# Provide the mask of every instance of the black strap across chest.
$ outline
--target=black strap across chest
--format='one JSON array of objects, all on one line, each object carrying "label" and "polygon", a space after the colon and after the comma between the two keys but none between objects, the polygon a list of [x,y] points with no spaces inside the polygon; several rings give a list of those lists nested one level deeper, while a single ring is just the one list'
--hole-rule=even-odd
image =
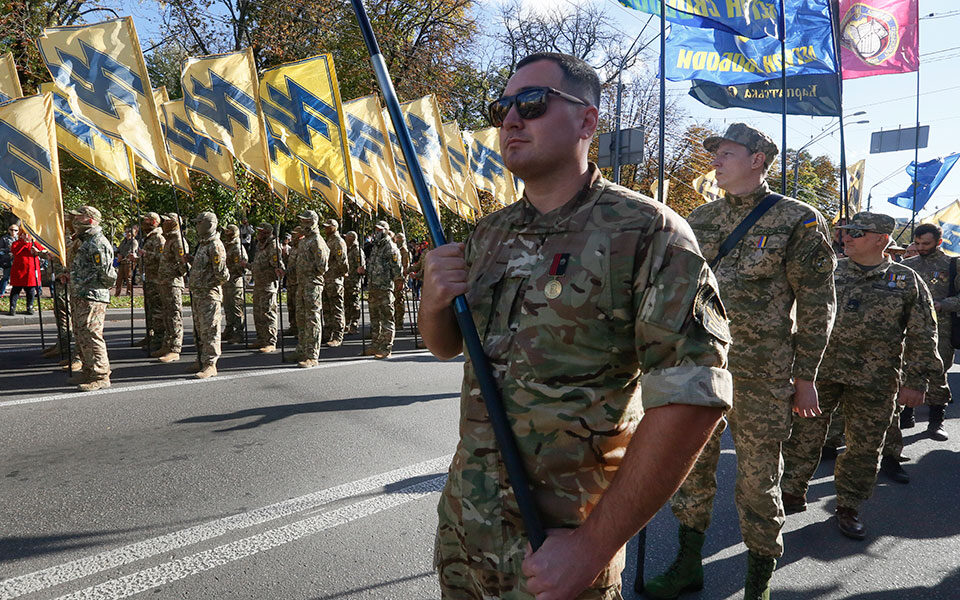
[{"label": "black strap across chest", "polygon": [[721,244],[716,256],[710,263],[711,269],[715,269],[720,262],[741,240],[765,213],[784,197],[780,194],[770,193],[759,203],[750,212],[724,240]]}]

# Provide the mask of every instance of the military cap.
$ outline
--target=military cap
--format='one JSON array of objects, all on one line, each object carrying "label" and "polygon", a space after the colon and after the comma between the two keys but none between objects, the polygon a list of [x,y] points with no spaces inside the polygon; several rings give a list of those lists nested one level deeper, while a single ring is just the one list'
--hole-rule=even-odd
[{"label": "military cap", "polygon": [[155,212],[148,212],[141,216],[141,220],[151,220],[159,223],[161,222],[161,218],[159,214]]},{"label": "military cap", "polygon": [[180,222],[180,218],[178,214],[174,212],[170,212],[160,216],[163,221],[173,221]]},{"label": "military cap", "polygon": [[714,153],[722,141],[730,141],[745,146],[751,153],[760,152],[765,153],[765,165],[769,166],[779,152],[776,143],[764,133],[743,123],[735,123],[730,125],[725,133],[721,136],[712,136],[705,139],[703,143],[704,148]]},{"label": "military cap", "polygon": [[348,237],[353,236],[351,237],[356,238],[357,236],[356,232],[351,230],[351,231],[346,232],[344,235],[344,237]]},{"label": "military cap", "polygon": [[839,229],[854,229],[884,234],[892,234],[896,227],[896,222],[894,218],[888,215],[864,211],[855,214],[848,224],[844,225],[838,226]]},{"label": "military cap", "polygon": [[384,220],[382,220],[375,223],[374,228],[389,231],[389,227],[388,223]]},{"label": "military cap", "polygon": [[327,221],[323,223],[324,228],[325,227],[331,227],[338,230],[339,226],[338,221],[335,219],[328,219]]},{"label": "military cap", "polygon": [[79,215],[81,213],[76,209],[69,209],[65,211],[65,215],[67,216],[74,217]]},{"label": "military cap", "polygon": [[268,231],[273,232],[273,225],[265,222],[260,224],[255,228],[258,230],[264,230]]},{"label": "military cap", "polygon": [[302,220],[307,220],[311,221],[315,223],[319,221],[319,216],[315,211],[311,210],[305,210],[297,216]]},{"label": "military cap", "polygon": [[196,216],[193,220],[194,223],[207,222],[217,223],[217,216],[212,212],[207,211],[203,211]]},{"label": "military cap", "polygon": [[239,236],[239,228],[236,224],[232,224],[227,226],[223,229],[223,237],[228,241],[233,239]]},{"label": "military cap", "polygon": [[85,205],[74,211],[75,216],[81,216],[90,218],[97,222],[101,221],[102,216],[99,210],[94,207]]}]

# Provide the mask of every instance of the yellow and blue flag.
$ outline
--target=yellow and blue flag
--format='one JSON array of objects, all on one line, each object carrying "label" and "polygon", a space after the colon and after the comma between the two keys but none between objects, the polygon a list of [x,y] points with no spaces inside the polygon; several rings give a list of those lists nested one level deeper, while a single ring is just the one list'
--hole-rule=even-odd
[{"label": "yellow and blue flag", "polygon": [[268,124],[267,129],[270,166],[270,173],[273,180],[275,192],[282,198],[286,199],[289,191],[294,191],[309,199],[310,193],[303,169],[304,165],[295,157],[281,138],[274,133],[272,125]]},{"label": "yellow and blue flag", "polygon": [[121,140],[156,173],[169,174],[169,166],[159,118],[148,74],[132,19],[125,17],[92,25],[45,28],[37,42],[43,59],[56,85],[68,100],[72,113],[92,124],[106,134]]},{"label": "yellow and blue flag", "polygon": [[921,223],[932,223],[937,224],[941,227],[943,242],[941,247],[944,251],[952,256],[956,256],[960,255],[960,199],[952,203],[943,209],[921,220]]},{"label": "yellow and blue flag", "polygon": [[724,197],[725,192],[720,188],[716,178],[716,170],[711,171],[696,178],[691,182],[692,187],[708,202],[714,201]]},{"label": "yellow and blue flag", "polygon": [[[778,37],[779,27],[779,10],[780,2],[776,0],[664,0],[666,5],[664,12],[666,20],[676,24],[698,28],[710,28],[750,38]],[[623,6],[657,16],[661,14],[661,0],[618,0]],[[827,0],[814,0],[825,4]]]},{"label": "yellow and blue flag", "polygon": [[400,193],[390,193],[391,197],[415,210],[419,211],[419,202],[406,159],[403,153],[390,116],[385,107],[382,111],[383,124],[388,135],[395,172]]},{"label": "yellow and blue flag", "polygon": [[182,99],[162,103],[161,110],[164,118],[163,127],[164,134],[171,158],[176,162],[192,170],[205,174],[234,192],[237,188],[232,157],[229,152],[210,138],[196,131],[189,122]]},{"label": "yellow and blue flag", "polygon": [[344,193],[341,188],[334,183],[331,178],[324,173],[316,170],[306,165],[303,165],[304,176],[309,186],[310,196],[315,199],[319,196],[321,200],[327,203],[336,213],[338,218],[342,218],[343,202]]},{"label": "yellow and blue flag", "polygon": [[[177,189],[187,194],[192,196],[193,192],[189,178],[189,171],[187,167],[173,160],[169,162],[170,167],[169,171],[170,177],[165,177],[158,175]],[[154,100],[156,105],[161,113],[161,131],[165,130],[161,106],[170,100],[165,85],[161,87],[153,90]],[[138,165],[149,170],[149,166],[145,164],[141,159],[137,158],[136,161]],[[164,132],[165,142],[169,157],[169,144],[166,144],[166,133]]]},{"label": "yellow and blue flag", "polygon": [[[434,95],[430,94],[421,98],[403,103],[401,106],[416,154],[427,183],[431,187],[435,207],[440,198],[437,190],[447,195],[451,200],[455,199],[459,190],[453,183],[447,148],[443,136],[443,128],[439,105]],[[419,211],[419,202],[413,206]],[[397,146],[394,151],[400,151]],[[449,204],[455,205],[455,200]]]},{"label": "yellow and blue flag", "polygon": [[468,155],[458,123],[453,121],[443,124],[443,137],[449,161],[451,178],[454,188],[454,192],[459,204],[463,204],[470,208],[472,213],[480,210],[479,198],[468,163]]},{"label": "yellow and blue flag", "polygon": [[505,206],[514,203],[518,198],[513,175],[505,166],[499,148],[499,129],[490,127],[478,131],[464,132],[464,139],[469,155],[468,160],[475,184],[478,189],[491,193],[498,204]]},{"label": "yellow and blue flag", "polygon": [[25,229],[62,262],[65,256],[62,201],[52,95],[47,93],[8,101],[0,106],[0,148],[4,149],[0,163],[0,205],[20,218]]},{"label": "yellow and blue flag", "polygon": [[23,96],[21,87],[12,52],[8,52],[0,57],[0,103],[19,98]]},{"label": "yellow and blue flag", "polygon": [[[383,189],[385,193],[398,195],[402,193],[396,170],[392,144],[389,143],[381,107],[378,99],[374,94],[343,103],[351,161],[357,195],[371,195],[371,184],[359,176],[363,175]],[[374,210],[377,205],[377,199],[364,196]]]}]

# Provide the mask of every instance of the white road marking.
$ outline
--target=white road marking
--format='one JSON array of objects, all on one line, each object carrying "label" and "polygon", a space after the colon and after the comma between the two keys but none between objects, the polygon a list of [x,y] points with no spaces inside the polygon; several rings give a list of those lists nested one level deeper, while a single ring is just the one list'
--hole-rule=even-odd
[{"label": "white road marking", "polygon": [[[318,509],[324,505],[362,495],[398,482],[444,471],[451,461],[451,455],[437,458],[277,503],[163,535],[23,575],[0,581],[0,599],[9,600],[141,560],[189,546],[236,531],[295,514]],[[446,476],[439,476],[392,493],[383,493],[363,501],[201,553],[174,562],[190,561],[195,569],[196,557],[207,555],[218,557],[215,562],[202,562],[210,568],[225,563],[224,557],[234,556],[233,560],[247,556],[239,548],[252,549],[257,552],[415,499],[424,485],[432,482],[428,491],[435,491],[436,480]],[[97,586],[97,588],[159,569],[167,576],[172,572],[183,573],[183,564],[173,571],[170,562],[157,567]],[[125,596],[76,596],[103,598]],[[221,550],[233,546],[239,546],[228,551]]]}]

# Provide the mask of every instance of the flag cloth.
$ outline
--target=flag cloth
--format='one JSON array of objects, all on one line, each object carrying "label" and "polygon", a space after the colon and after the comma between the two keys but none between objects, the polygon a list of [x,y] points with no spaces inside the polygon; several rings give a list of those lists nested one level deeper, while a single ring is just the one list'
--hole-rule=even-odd
[{"label": "flag cloth", "polygon": [[19,98],[23,96],[21,87],[12,52],[8,52],[0,57],[0,103]]},{"label": "flag cloth", "polygon": [[51,94],[54,113],[57,146],[96,173],[117,185],[127,193],[137,195],[137,186],[132,153],[122,141],[107,135],[91,124],[73,113],[66,95],[51,82],[41,83],[40,92]]},{"label": "flag cloth", "polygon": [[[721,85],[713,82],[693,80],[689,95],[706,105],[715,109],[738,108],[778,114],[782,112],[782,89],[780,77],[755,83],[732,85]],[[817,74],[792,76],[787,78],[787,113],[795,115],[828,116],[839,116],[840,98],[839,83],[835,74]]]},{"label": "flag cloth", "polygon": [[[189,171],[187,167],[173,160],[169,160],[170,178],[154,173],[154,174],[171,184],[177,189],[187,194],[192,196],[193,192],[189,178]],[[153,90],[154,101],[158,109],[165,103],[169,101],[169,96],[165,85]],[[135,157],[136,163],[149,171],[152,170],[140,159]],[[161,111],[161,131],[163,127],[164,118]],[[169,157],[169,144],[167,144],[167,151]],[[166,143],[166,137],[164,132],[165,145]]]},{"label": "flag cloth", "polygon": [[370,177],[359,172],[355,172],[355,185],[357,193],[351,196],[356,206],[368,214],[372,214],[376,212],[379,201],[378,199],[380,195],[386,193],[383,187]]},{"label": "flag cloth", "polygon": [[182,82],[184,107],[191,123],[195,129],[228,150],[237,160],[263,181],[273,190],[273,180],[270,175],[269,142],[260,106],[258,81],[252,51],[248,49],[226,54],[187,58],[183,63]]},{"label": "flag cloth", "polygon": [[161,110],[164,119],[163,130],[169,152],[172,159],[192,170],[206,174],[232,191],[237,189],[232,157],[228,151],[210,138],[196,131],[192,126],[186,113],[183,99],[163,103]]},{"label": "flag cloth", "polygon": [[919,33],[918,0],[840,0],[839,7],[841,58],[843,79],[851,79],[868,76],[918,71],[919,66]]},{"label": "flag cloth", "polygon": [[310,197],[315,198],[319,197],[334,210],[338,217],[342,219],[343,207],[343,190],[338,186],[326,174],[303,164],[304,176],[309,185]]},{"label": "flag cloth", "polygon": [[[407,127],[409,131],[418,160],[428,185],[432,191],[432,200],[436,208],[442,191],[451,198],[456,198],[458,189],[453,183],[450,171],[450,164],[446,146],[443,137],[443,127],[440,114],[440,109],[435,96],[431,94],[418,99],[406,102],[401,105]],[[419,211],[419,202],[414,207]],[[394,147],[395,153],[399,147]]]},{"label": "flag cloth", "polygon": [[939,225],[942,230],[942,237],[943,241],[941,248],[947,253],[953,256],[960,256],[960,199],[941,210],[921,220],[920,223],[933,223]]},{"label": "flag cloth", "polygon": [[[852,165],[847,168],[849,179],[846,208],[846,214],[848,218],[861,211],[863,186],[865,169],[865,158]],[[837,214],[832,223],[837,223],[842,215],[839,209]]]},{"label": "flag cloth", "polygon": [[691,183],[692,187],[708,202],[714,201],[724,197],[725,192],[720,188],[716,178],[716,170],[711,171],[694,179]]},{"label": "flag cloth", "polygon": [[453,121],[443,124],[443,137],[449,161],[451,178],[454,186],[455,195],[459,204],[463,204],[470,208],[470,214],[480,210],[479,198],[468,163],[466,150],[460,128],[457,122]]},{"label": "flag cloth", "polygon": [[[724,85],[751,83],[781,77],[781,42],[775,38],[749,39],[713,29],[702,29],[673,25],[666,41],[665,71],[667,80],[677,81],[697,79]],[[786,0],[787,15],[786,63],[788,76],[837,73],[837,68],[828,3],[817,0]]]},{"label": "flag cloth", "polygon": [[349,101],[344,104],[351,161],[357,195],[364,196],[373,211],[378,204],[375,193],[371,199],[370,183],[363,180],[360,175],[364,175],[382,188],[385,193],[398,195],[402,193],[397,177],[392,145],[388,141],[382,110],[378,99],[374,94]]},{"label": "flag cloth", "polygon": [[[713,28],[729,33],[751,38],[778,37],[779,11],[779,2],[775,0],[760,1],[754,0],[666,0],[665,19],[671,22],[690,27],[703,28]],[[661,4],[659,0],[618,0],[623,6],[657,16],[661,15]]]},{"label": "flag cloth", "polygon": [[491,193],[494,199],[499,205],[504,206],[511,204],[516,201],[518,197],[513,180],[513,175],[506,168],[499,150],[499,129],[491,127],[480,130],[462,133],[469,155],[468,160],[475,184],[478,189]]},{"label": "flag cloth", "polygon": [[281,198],[286,200],[288,191],[294,191],[305,197],[310,198],[310,191],[303,168],[304,164],[297,159],[286,145],[275,133],[271,125],[267,125],[269,160],[270,158],[270,172],[273,179],[275,190]]},{"label": "flag cloth", "polygon": [[382,116],[384,126],[388,134],[389,144],[394,162],[394,169],[400,190],[400,194],[390,194],[390,196],[418,211],[420,211],[418,198],[413,183],[412,178],[392,123],[388,110],[383,107]]},{"label": "flag cloth", "polygon": [[261,106],[268,130],[273,137],[280,140],[292,155],[310,167],[326,175],[337,185],[349,193],[353,192],[353,179],[342,105],[332,55],[324,54],[267,69],[261,74],[260,83]]},{"label": "flag cloth", "polygon": [[[656,201],[660,202],[659,195],[658,184],[658,180],[654,180],[651,184],[650,188],[651,192],[651,197]],[[664,190],[664,197],[669,199],[670,180],[666,179],[663,186]]]},{"label": "flag cloth", "polygon": [[103,132],[122,141],[158,173],[167,174],[169,166],[158,113],[153,97],[148,74],[132,19],[124,17],[92,25],[46,28],[38,40],[41,55],[58,88],[68,100],[72,113],[92,124]]},{"label": "flag cloth", "polygon": [[52,95],[47,93],[9,101],[0,106],[0,147],[5,151],[0,156],[0,205],[20,218],[24,228],[63,263],[65,259],[65,248],[62,201]]},{"label": "flag cloth", "polygon": [[889,198],[888,202],[909,210],[920,211],[929,200],[940,184],[960,157],[960,152],[941,159],[936,159],[919,164],[919,169],[916,168],[915,163],[911,162],[906,169],[907,174],[913,179],[916,171],[916,198],[914,203],[914,184],[913,180],[906,191]]}]

